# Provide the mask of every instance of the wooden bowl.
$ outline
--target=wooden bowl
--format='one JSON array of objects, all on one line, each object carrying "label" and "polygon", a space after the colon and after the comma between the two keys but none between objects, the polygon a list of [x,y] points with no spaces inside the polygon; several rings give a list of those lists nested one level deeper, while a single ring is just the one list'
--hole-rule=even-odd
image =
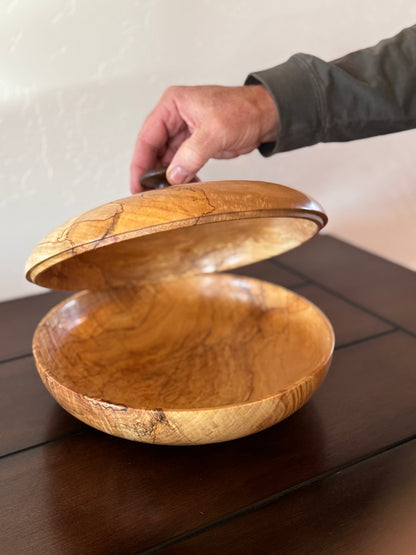
[{"label": "wooden bowl", "polygon": [[123,289],[79,293],[52,309],[39,325],[34,338],[34,354],[39,372],[48,390],[67,411],[93,427],[117,436],[149,443],[176,445],[190,445],[226,441],[262,430],[289,416],[308,400],[324,378],[330,363],[334,341],[332,327],[326,318],[313,304],[286,289],[258,280],[225,274],[214,274]]},{"label": "wooden bowl", "polygon": [[302,193],[280,185],[258,182],[235,181],[200,183],[154,190],[103,205],[71,220],[50,233],[34,250],[27,263],[26,277],[38,285],[58,289],[83,290],[55,308],[41,321],[35,334],[33,347],[38,370],[47,388],[61,405],[80,420],[108,433],[143,442],[182,445],[218,442],[240,437],[266,428],[291,414],[306,402],[321,382],[329,367],[334,341],[331,325],[320,311],[306,300],[280,287],[256,280],[217,273],[270,257],[295,247],[316,234],[326,224],[326,216],[319,205]]}]

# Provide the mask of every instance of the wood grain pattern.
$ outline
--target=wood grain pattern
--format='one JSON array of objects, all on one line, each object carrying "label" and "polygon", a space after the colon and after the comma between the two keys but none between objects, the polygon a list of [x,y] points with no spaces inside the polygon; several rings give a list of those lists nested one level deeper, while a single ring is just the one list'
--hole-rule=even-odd
[{"label": "wood grain pattern", "polygon": [[414,471],[416,464],[416,440],[406,444],[285,496],[264,508],[224,523],[196,536],[157,552],[169,555],[185,555],[199,553],[206,555],[226,553],[231,555],[269,553],[321,555],[326,554],[349,555],[353,554],[366,555],[370,554],[385,555],[414,555],[416,543],[416,475]]},{"label": "wood grain pattern", "polygon": [[50,312],[38,327],[34,340],[34,354],[40,374],[50,392],[71,414],[97,428],[115,435],[145,442],[188,445],[224,441],[259,431],[289,416],[307,401],[322,381],[329,367],[334,343],[332,328],[323,314],[310,303],[287,290],[261,281],[224,274],[203,276],[127,289],[87,292],[74,296]]},{"label": "wood grain pattern", "polygon": [[280,185],[259,182],[232,181],[201,183],[150,191],[101,206],[71,220],[48,235],[34,250],[26,265],[26,277],[37,284],[55,289],[81,290],[86,289],[102,289],[140,282],[151,282],[194,274],[226,270],[273,256],[293,248],[316,234],[326,224],[326,217],[319,205],[301,193]]}]

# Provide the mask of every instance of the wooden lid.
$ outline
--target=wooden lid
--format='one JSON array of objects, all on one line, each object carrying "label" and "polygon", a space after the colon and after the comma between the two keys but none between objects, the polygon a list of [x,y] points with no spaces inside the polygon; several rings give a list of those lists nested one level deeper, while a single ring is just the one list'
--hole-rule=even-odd
[{"label": "wooden lid", "polygon": [[29,257],[26,267],[26,276],[29,281],[48,288],[70,290],[99,289],[166,280],[194,274],[227,270],[274,256],[298,246],[316,234],[327,223],[327,217],[319,205],[301,192],[276,184],[251,181],[219,181],[177,186],[145,192],[103,205],[72,219],[56,229],[40,242]]}]

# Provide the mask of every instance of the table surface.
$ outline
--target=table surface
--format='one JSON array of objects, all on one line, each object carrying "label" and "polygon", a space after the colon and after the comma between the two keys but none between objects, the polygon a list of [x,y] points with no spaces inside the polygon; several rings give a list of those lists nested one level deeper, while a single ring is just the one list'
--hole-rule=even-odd
[{"label": "table surface", "polygon": [[0,553],[66,553],[204,553],[360,554],[413,555],[416,551],[416,274],[329,236],[321,236],[286,254],[236,271],[285,286],[312,300],[327,314],[334,326],[337,340],[333,363],[324,384],[304,407],[288,419],[263,432],[227,443],[194,447],[165,447],[134,443],[101,433],[79,422],[61,409],[45,390],[37,374],[31,351],[31,341],[35,325],[46,312],[67,294],[56,292],[0,303]]}]

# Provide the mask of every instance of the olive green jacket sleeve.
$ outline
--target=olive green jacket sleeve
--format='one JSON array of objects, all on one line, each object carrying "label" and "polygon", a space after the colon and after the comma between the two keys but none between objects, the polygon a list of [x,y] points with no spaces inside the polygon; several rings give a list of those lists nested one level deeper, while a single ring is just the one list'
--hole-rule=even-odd
[{"label": "olive green jacket sleeve", "polygon": [[245,84],[263,84],[273,96],[279,112],[280,130],[276,142],[260,145],[260,152],[265,156],[323,142],[347,141],[405,130],[416,127],[416,25],[373,47],[354,52],[331,62],[325,62],[314,56],[300,53],[293,56],[286,62],[273,68],[253,73],[248,76]]}]

